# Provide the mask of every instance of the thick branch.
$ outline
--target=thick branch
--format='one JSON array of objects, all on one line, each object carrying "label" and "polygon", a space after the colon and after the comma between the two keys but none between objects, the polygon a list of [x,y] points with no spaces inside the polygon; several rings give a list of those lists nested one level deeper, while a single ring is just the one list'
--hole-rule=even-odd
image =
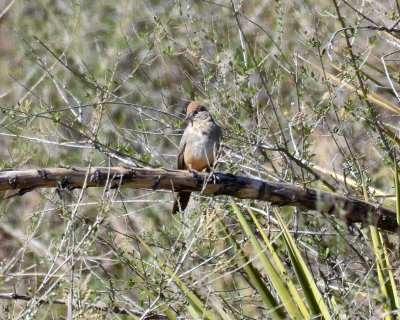
[{"label": "thick branch", "polygon": [[59,168],[28,170],[16,170],[0,171],[0,190],[20,190],[17,194],[21,195],[36,188],[57,187],[72,189],[74,188],[107,186],[113,188],[151,189],[155,190],[162,189],[178,191],[196,191],[208,195],[228,195],[239,198],[264,200],[280,206],[290,205],[305,209],[309,209],[334,214],[341,219],[350,222],[359,222],[374,225],[384,230],[397,231],[396,213],[392,210],[354,198],[291,184],[257,180],[245,177],[216,173],[212,175],[205,173],[194,174],[187,171],[159,169],[111,167],[98,167],[96,168]]}]

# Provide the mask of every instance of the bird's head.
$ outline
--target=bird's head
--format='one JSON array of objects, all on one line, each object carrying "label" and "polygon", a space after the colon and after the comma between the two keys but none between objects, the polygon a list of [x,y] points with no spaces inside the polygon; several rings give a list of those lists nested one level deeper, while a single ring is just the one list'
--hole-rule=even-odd
[{"label": "bird's head", "polygon": [[210,115],[207,110],[202,104],[201,102],[197,101],[193,101],[188,105],[187,110],[185,121],[189,121],[191,122],[199,120],[203,120],[207,119]]}]

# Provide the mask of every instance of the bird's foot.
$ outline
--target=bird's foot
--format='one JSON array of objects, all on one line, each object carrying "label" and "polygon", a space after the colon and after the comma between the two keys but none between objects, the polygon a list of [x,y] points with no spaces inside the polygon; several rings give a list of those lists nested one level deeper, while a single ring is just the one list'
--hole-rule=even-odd
[{"label": "bird's foot", "polygon": [[197,170],[189,168],[188,171],[192,174],[193,178],[194,181],[197,186],[201,186],[202,184],[202,179],[199,177],[198,172]]}]

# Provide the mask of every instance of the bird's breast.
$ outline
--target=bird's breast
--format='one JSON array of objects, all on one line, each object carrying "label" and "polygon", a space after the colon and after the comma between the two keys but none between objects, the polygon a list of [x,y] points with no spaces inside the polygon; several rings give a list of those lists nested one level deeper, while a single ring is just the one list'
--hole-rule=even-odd
[{"label": "bird's breast", "polygon": [[186,166],[193,169],[200,171],[209,166],[214,160],[216,148],[217,141],[218,137],[215,136],[214,132],[205,132],[197,128],[192,127],[187,129],[191,131],[187,135],[187,139],[185,148],[184,153],[184,161]]}]

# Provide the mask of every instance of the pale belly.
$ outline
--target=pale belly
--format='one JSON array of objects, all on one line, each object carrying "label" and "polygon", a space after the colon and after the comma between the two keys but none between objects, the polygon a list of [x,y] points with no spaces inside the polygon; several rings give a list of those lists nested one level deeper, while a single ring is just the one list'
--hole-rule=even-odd
[{"label": "pale belly", "polygon": [[192,136],[191,141],[187,143],[184,152],[184,160],[187,167],[193,169],[200,171],[209,166],[214,160],[214,148],[215,143],[212,138],[211,140],[205,135],[199,132]]}]

